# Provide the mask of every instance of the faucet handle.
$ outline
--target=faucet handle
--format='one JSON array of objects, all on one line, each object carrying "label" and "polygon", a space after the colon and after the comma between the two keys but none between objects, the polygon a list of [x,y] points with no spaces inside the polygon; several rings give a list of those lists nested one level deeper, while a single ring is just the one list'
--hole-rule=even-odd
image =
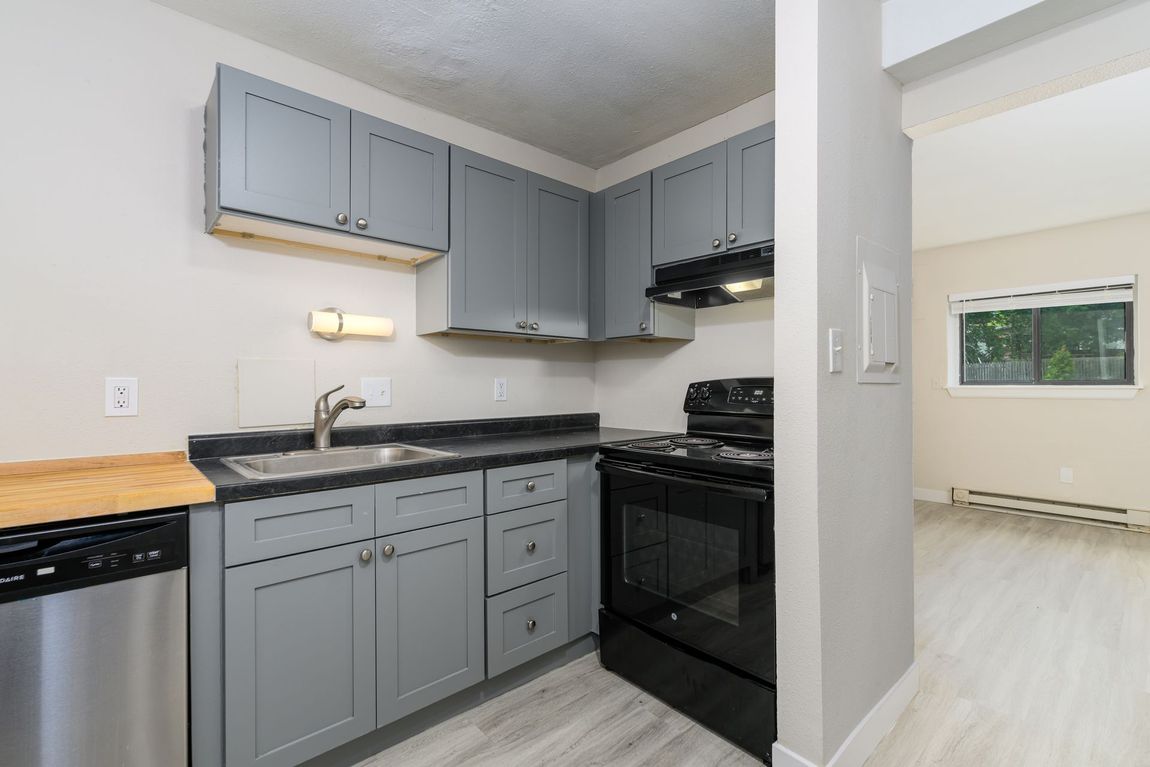
[{"label": "faucet handle", "polygon": [[345,388],[345,385],[341,385],[320,395],[317,399],[315,405],[317,411],[325,414],[329,412],[330,407],[328,401],[329,396]]}]

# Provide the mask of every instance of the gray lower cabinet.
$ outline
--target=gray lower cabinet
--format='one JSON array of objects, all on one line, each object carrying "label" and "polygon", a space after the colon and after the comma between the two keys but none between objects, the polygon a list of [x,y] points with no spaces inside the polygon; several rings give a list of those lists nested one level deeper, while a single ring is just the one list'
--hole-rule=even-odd
[{"label": "gray lower cabinet", "polygon": [[509,510],[542,504],[567,498],[567,462],[561,459],[528,464],[523,464],[486,470],[486,514],[495,514]]},{"label": "gray lower cabinet", "polygon": [[592,242],[592,255],[598,283],[602,283],[602,299],[594,304],[598,316],[592,320],[605,339],[660,338],[689,340],[694,338],[694,309],[654,303],[644,295],[652,281],[651,220],[651,174],[646,173],[597,193],[603,197],[592,205],[593,218],[591,231],[602,236]]},{"label": "gray lower cabinet", "polygon": [[652,172],[652,264],[657,266],[726,250],[726,230],[727,153],[725,144],[718,144],[661,166]]},{"label": "gray lower cabinet", "polygon": [[227,767],[273,767],[295,765],[371,731],[376,726],[376,660],[375,569],[369,540],[228,569],[224,578],[226,754]]},{"label": "gray lower cabinet", "polygon": [[568,569],[568,518],[566,500],[549,503],[488,516],[486,520],[487,544],[487,594],[492,595],[564,572]]},{"label": "gray lower cabinet", "polygon": [[230,566],[308,551],[370,538],[375,535],[374,503],[372,487],[352,487],[233,503],[226,506],[224,515],[225,537],[225,566]]},{"label": "gray lower cabinet", "polygon": [[528,330],[534,334],[555,337],[587,339],[589,330],[589,192],[537,174],[531,173],[528,178],[528,251],[527,272],[528,276],[527,309]]},{"label": "gray lower cabinet", "polygon": [[209,132],[217,131],[218,156],[207,160],[218,162],[218,168],[209,168],[209,175],[218,170],[218,187],[215,191],[221,208],[347,232],[349,225],[351,151],[350,110],[343,106],[224,65],[219,64],[214,97],[209,103]]},{"label": "gray lower cabinet", "polygon": [[385,725],[484,679],[484,542],[483,520],[478,518],[377,539],[376,595],[377,639],[378,726]]},{"label": "gray lower cabinet", "polygon": [[726,205],[728,250],[774,239],[775,168],[775,126],[772,122],[727,140],[727,193]]},{"label": "gray lower cabinet", "polygon": [[384,483],[375,487],[375,527],[377,535],[388,535],[482,516],[484,512],[484,477],[482,471],[475,471]]},{"label": "gray lower cabinet", "polygon": [[351,112],[351,224],[353,231],[366,236],[418,246],[435,251],[446,251],[449,243],[448,220],[449,185],[449,145],[441,140],[359,112]]},{"label": "gray lower cabinet", "polygon": [[487,677],[492,678],[514,667],[563,645],[568,641],[568,590],[567,575],[563,573],[487,599]]}]

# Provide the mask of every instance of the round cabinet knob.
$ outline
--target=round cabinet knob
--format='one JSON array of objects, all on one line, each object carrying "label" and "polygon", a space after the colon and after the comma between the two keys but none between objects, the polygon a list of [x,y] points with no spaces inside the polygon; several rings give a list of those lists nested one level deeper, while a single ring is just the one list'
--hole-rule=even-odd
[{"label": "round cabinet knob", "polygon": [[382,549],[383,555],[389,557],[393,555],[395,551],[395,547],[390,544],[386,544]]},{"label": "round cabinet knob", "polygon": [[526,544],[526,550],[529,552],[535,552],[537,545],[534,540],[529,540]]},{"label": "round cabinet knob", "polygon": [[526,329],[528,325],[527,321],[525,320],[521,320],[516,323],[516,326],[520,329]]},{"label": "round cabinet knob", "polygon": [[712,247],[715,248],[719,248],[721,245],[721,240],[718,238],[716,238],[712,240]]},{"label": "round cabinet knob", "polygon": [[367,229],[368,225],[367,220],[363,218],[359,218],[356,222],[357,229],[363,230]]},{"label": "round cabinet knob", "polygon": [[541,325],[537,322],[532,322],[530,325],[530,329],[534,331],[538,331]]},{"label": "round cabinet knob", "polygon": [[532,618],[527,620],[526,627],[528,632],[533,632],[536,628],[537,624],[535,619]]},{"label": "round cabinet knob", "polygon": [[526,488],[528,492],[534,492],[537,486],[535,481],[527,481]]},{"label": "round cabinet knob", "polygon": [[646,322],[640,322],[639,324],[639,328],[641,331],[645,331],[648,327]]},{"label": "round cabinet knob", "polygon": [[341,225],[346,225],[349,219],[346,213],[339,213],[336,217],[337,223]]},{"label": "round cabinet knob", "polygon": [[737,240],[737,234],[733,232],[729,233],[727,238],[729,243],[735,243]]},{"label": "round cabinet knob", "polygon": [[364,549],[360,554],[361,561],[365,562],[370,562],[372,558],[372,551],[369,549]]},{"label": "round cabinet knob", "polygon": [[642,523],[646,518],[646,514],[644,513],[640,513],[637,517],[637,523]]}]

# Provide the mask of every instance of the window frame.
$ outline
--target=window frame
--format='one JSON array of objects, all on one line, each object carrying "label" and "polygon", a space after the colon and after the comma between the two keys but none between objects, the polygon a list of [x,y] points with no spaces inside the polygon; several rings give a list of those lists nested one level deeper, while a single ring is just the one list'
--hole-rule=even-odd
[{"label": "window frame", "polygon": [[[1066,386],[1107,388],[1118,386],[1135,386],[1135,345],[1134,300],[1124,302],[1125,337],[1126,342],[1124,375],[1123,379],[1093,380],[1042,380],[1041,359],[1041,336],[1040,317],[1041,307],[1031,308],[1032,372],[1032,381],[966,381],[966,363],[965,359],[966,343],[966,311],[958,315],[958,382],[960,387],[997,387],[1001,386],[1024,387]],[[1085,306],[1091,304],[1075,304]]]}]

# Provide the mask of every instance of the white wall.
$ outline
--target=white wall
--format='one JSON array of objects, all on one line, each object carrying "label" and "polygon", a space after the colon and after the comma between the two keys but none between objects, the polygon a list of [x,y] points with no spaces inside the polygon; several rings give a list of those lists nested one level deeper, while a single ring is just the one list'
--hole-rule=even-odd
[{"label": "white wall", "polygon": [[[339,258],[237,244],[203,235],[203,105],[219,60],[585,188],[595,186],[593,170],[401,100],[340,75],[143,0],[48,1],[8,4],[0,14],[0,70],[5,72],[0,144],[5,150],[0,199],[1,260],[0,303],[8,319],[0,330],[1,461],[181,449],[189,433],[236,429],[236,360],[241,357],[314,358],[318,388],[347,383],[354,390],[361,375],[391,375],[394,407],[347,413],[342,424],[586,411],[594,409],[594,350],[588,345],[543,346],[467,339],[426,339],[414,337],[414,272],[363,258]],[[335,344],[309,337],[304,325],[306,311],[333,305],[358,313],[391,315],[396,321],[397,335],[390,341],[350,340]],[[140,377],[140,417],[108,419],[103,416],[103,377]],[[494,403],[492,377],[509,378],[509,401]],[[300,422],[310,420],[312,402],[299,402]]]},{"label": "white wall", "polygon": [[[901,87],[881,67],[880,3],[855,0],[778,0],[777,173],[777,228],[776,368],[787,373],[776,379],[776,509],[779,694],[779,744],[775,764],[860,765],[915,691],[914,662],[911,446],[910,251],[910,142],[901,132]],[[859,234],[895,252],[903,275],[900,316],[902,382],[894,385],[856,383],[855,254]],[[829,373],[825,364],[827,328],[845,329],[845,372]],[[853,732],[890,690],[893,696],[858,734]]]},{"label": "white wall", "polygon": [[[1146,278],[1150,264],[1150,214],[1143,214],[918,252],[914,253],[915,289],[913,328],[917,357],[914,378],[915,487],[947,493],[955,487],[1131,509],[1150,510],[1150,476],[1145,467],[1150,451],[1150,397],[1143,390],[1130,400],[958,399],[948,394],[947,294],[1131,274]],[[1150,312],[1136,304],[1135,350],[1150,336]],[[1136,354],[1138,382],[1145,384],[1147,354]],[[1073,468],[1074,484],[1060,482],[1061,467]]]}]

